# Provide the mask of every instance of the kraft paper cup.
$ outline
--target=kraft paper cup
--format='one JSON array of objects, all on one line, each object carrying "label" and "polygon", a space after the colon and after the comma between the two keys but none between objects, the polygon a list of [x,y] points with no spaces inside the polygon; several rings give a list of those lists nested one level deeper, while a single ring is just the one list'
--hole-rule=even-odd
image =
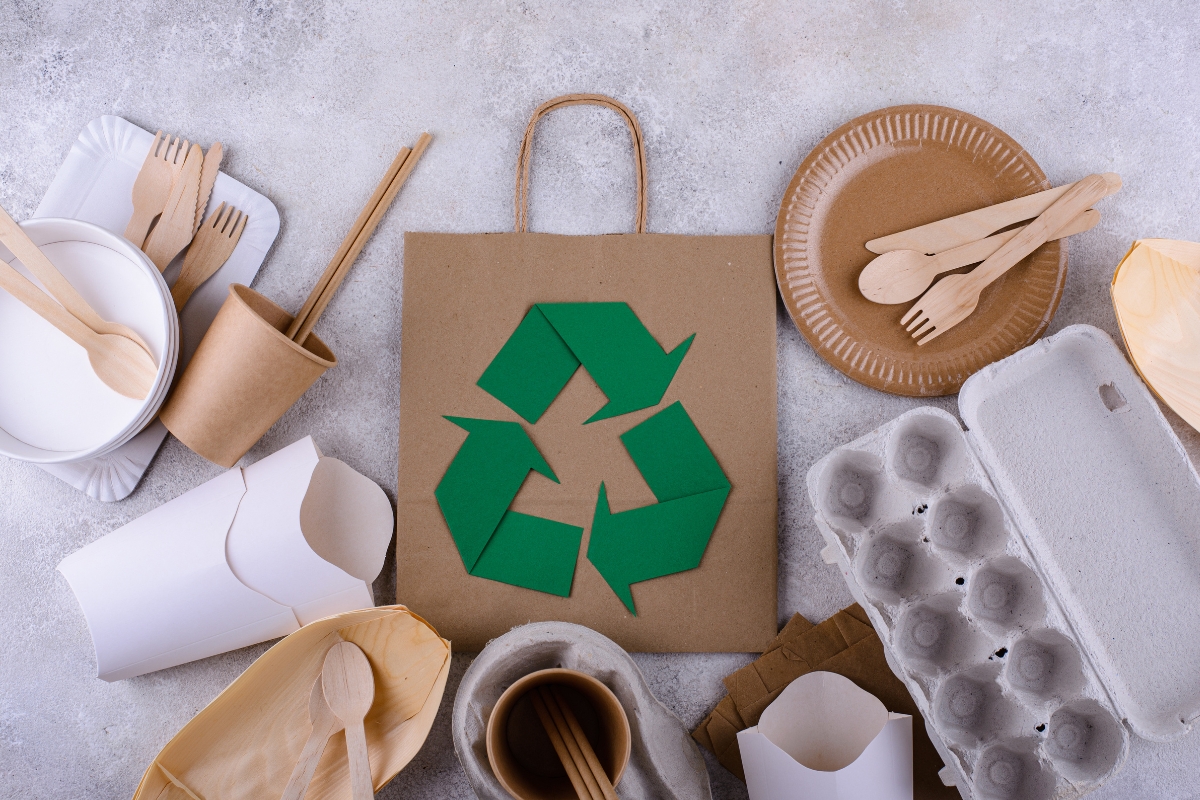
[{"label": "kraft paper cup", "polygon": [[159,416],[168,430],[196,453],[224,467],[232,467],[327,369],[336,365],[336,357],[318,337],[310,333],[302,347],[283,334],[293,317],[265,297],[243,285],[233,284],[225,301]]},{"label": "kraft paper cup", "polygon": [[499,698],[488,720],[486,735],[486,747],[491,768],[501,785],[517,800],[569,800],[576,795],[534,708],[529,692],[538,686],[553,685],[561,689],[593,748],[600,763],[614,786],[618,783],[629,761],[631,750],[631,733],[627,715],[612,691],[598,680],[582,672],[561,668],[543,670],[529,674],[512,684]]}]

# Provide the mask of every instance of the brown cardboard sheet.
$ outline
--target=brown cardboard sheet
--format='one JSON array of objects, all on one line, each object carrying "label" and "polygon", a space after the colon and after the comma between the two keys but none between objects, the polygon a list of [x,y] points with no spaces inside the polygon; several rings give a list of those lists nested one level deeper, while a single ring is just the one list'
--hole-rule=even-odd
[{"label": "brown cardboard sheet", "polygon": [[[583,236],[518,233],[468,235],[413,233],[406,234],[402,317],[397,548],[397,597],[427,618],[462,651],[476,651],[517,624],[558,619],[589,626],[632,651],[760,651],[776,632],[777,491],[776,386],[776,307],[770,236],[689,236],[654,234]],[[618,436],[675,401],[681,401],[733,486],[699,568],[632,585],[638,616],[629,612],[585,556],[600,482],[604,481],[614,513],[656,502]],[[529,425],[475,383],[534,303],[626,301],[657,341],[669,351],[693,333],[694,341],[661,402],[655,407],[585,425],[584,421],[605,404],[604,395],[583,368],[578,371],[536,425]],[[521,422],[562,483],[530,473],[510,509],[585,528],[570,597],[559,597],[468,575],[433,493],[467,435],[443,415]]]},{"label": "brown cardboard sheet", "polygon": [[914,795],[918,800],[959,798],[957,790],[943,785],[937,774],[943,765],[926,732],[924,720],[906,689],[887,664],[882,644],[862,608],[856,603],[816,626],[796,613],[759,659],[726,677],[724,682],[729,693],[693,732],[693,738],[716,756],[721,764],[744,780],[736,733],[757,724],[765,708],[796,678],[813,671],[834,672],[848,678],[883,702],[889,711],[912,715],[913,719]]}]

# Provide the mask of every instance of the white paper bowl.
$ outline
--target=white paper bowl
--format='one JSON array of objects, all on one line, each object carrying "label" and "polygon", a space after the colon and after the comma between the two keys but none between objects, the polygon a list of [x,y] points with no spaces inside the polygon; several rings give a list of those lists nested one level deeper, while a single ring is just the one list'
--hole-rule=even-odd
[{"label": "white paper bowl", "polygon": [[[154,419],[171,385],[179,353],[179,322],[167,285],[153,263],[127,240],[92,224],[71,219],[43,218],[23,222],[21,226],[102,318],[127,325],[143,338],[160,366],[155,382],[145,400],[126,399],[102,383],[92,370],[84,350],[5,291],[0,291],[0,455],[37,463],[61,463],[90,458],[112,450],[129,440]],[[33,279],[8,250],[0,246],[0,257]]]}]

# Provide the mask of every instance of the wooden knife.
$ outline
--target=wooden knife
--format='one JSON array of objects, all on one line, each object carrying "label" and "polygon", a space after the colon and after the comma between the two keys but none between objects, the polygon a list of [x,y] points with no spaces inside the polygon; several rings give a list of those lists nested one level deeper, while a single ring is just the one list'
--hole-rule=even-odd
[{"label": "wooden knife", "polygon": [[218,174],[223,155],[222,144],[218,141],[212,144],[204,157],[201,175],[193,232],[193,238],[201,226],[212,189]]},{"label": "wooden knife", "polygon": [[201,179],[203,152],[199,144],[192,144],[187,154],[182,171],[174,183],[166,205],[157,225],[151,232],[142,250],[162,272],[170,263],[192,240]]},{"label": "wooden knife", "polygon": [[[900,249],[915,250],[922,253],[935,254],[982,239],[1010,225],[1040,216],[1074,184],[1068,184],[983,208],[868,241],[865,246],[871,252],[881,254]],[[1114,173],[1104,173],[1105,180],[1115,192],[1120,186],[1120,177]]]}]

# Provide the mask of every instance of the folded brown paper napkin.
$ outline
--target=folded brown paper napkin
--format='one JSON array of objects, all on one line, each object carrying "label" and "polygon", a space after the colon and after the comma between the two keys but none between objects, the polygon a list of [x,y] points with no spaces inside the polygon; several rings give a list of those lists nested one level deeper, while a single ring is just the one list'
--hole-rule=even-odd
[{"label": "folded brown paper napkin", "polygon": [[892,672],[885,659],[882,643],[861,607],[856,603],[815,626],[799,614],[795,614],[759,659],[726,677],[723,681],[729,693],[691,735],[696,741],[714,753],[720,763],[740,778],[745,779],[737,739],[738,732],[757,724],[762,713],[787,685],[800,676],[818,670],[841,674],[880,699],[890,711],[908,714],[913,717],[914,798],[959,798],[957,790],[943,785],[937,774],[943,764],[926,733],[924,721],[906,688]]}]

